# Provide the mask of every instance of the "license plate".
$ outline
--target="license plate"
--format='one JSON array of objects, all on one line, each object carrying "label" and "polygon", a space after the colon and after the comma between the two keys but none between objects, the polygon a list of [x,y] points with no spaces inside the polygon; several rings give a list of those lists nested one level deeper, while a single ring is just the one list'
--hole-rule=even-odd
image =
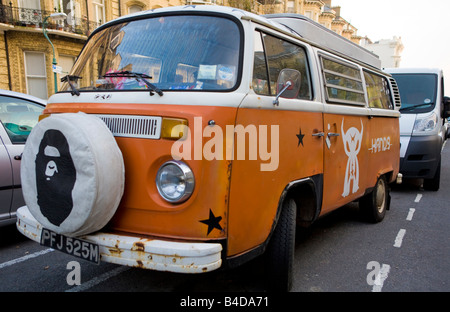
[{"label": "license plate", "polygon": [[57,233],[43,227],[41,234],[41,239],[40,244],[42,245],[82,259],[99,264],[100,262],[99,246],[96,244],[87,241],[72,237],[70,237]]}]

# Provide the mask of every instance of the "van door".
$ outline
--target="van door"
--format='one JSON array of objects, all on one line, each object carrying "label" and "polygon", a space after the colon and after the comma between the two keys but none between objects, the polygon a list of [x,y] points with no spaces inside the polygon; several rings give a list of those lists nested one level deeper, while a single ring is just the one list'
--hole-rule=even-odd
[{"label": "van door", "polygon": [[[278,37],[255,30],[252,88],[238,109],[235,128],[235,156],[232,167],[228,224],[229,234],[228,249],[229,255],[237,254],[261,244],[267,239],[272,229],[281,197],[286,186],[291,182],[321,174],[323,170],[323,144],[321,138],[311,135],[323,132],[323,122],[322,117],[323,103],[313,100],[312,85],[306,48]],[[273,103],[279,88],[276,84],[281,71],[286,68],[298,71],[301,77],[299,92],[290,98],[280,96],[278,105]],[[244,147],[245,153],[240,158],[239,153]],[[245,146],[239,143],[246,139]]]},{"label": "van door", "polygon": [[356,66],[325,55],[320,55],[320,60],[324,80],[326,104],[323,118],[324,122],[324,181],[322,215],[359,197],[365,190],[363,174],[367,159],[366,155],[367,151],[365,147],[367,143],[365,139],[368,128],[368,112],[365,106],[365,98],[360,68]]}]

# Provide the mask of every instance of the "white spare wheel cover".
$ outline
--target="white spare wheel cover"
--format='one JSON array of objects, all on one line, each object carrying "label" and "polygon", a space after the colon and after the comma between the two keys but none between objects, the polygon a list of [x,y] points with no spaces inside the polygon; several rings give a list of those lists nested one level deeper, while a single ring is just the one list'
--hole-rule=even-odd
[{"label": "white spare wheel cover", "polygon": [[97,231],[104,227],[114,215],[122,197],[124,188],[124,166],[122,154],[112,134],[103,121],[97,117],[81,113],[53,114],[38,123],[32,130],[26,142],[22,158],[21,169],[22,188],[25,201],[32,215],[42,226],[58,233],[73,236],[83,235]]}]

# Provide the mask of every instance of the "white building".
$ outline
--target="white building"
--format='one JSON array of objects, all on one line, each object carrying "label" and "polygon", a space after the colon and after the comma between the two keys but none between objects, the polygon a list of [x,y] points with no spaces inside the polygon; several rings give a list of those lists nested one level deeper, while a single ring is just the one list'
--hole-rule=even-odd
[{"label": "white building", "polygon": [[369,41],[371,40],[362,40],[361,45],[370,51],[378,55],[381,61],[381,66],[384,68],[393,68],[400,67],[401,58],[401,54],[404,48],[400,37],[393,36],[393,39],[384,39],[374,42]]}]

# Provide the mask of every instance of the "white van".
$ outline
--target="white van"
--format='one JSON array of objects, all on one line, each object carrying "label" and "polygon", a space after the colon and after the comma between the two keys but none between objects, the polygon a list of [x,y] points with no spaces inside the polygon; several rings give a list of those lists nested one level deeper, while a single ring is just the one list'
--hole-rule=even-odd
[{"label": "white van", "polygon": [[444,96],[444,79],[442,70],[434,68],[398,68],[394,69],[386,69],[396,80],[399,88],[402,105],[400,111],[402,115],[400,121],[401,148],[400,163],[400,171],[404,178],[424,178],[424,190],[438,191],[440,183],[441,153],[445,141],[449,136],[445,121],[449,116],[449,99]]}]

